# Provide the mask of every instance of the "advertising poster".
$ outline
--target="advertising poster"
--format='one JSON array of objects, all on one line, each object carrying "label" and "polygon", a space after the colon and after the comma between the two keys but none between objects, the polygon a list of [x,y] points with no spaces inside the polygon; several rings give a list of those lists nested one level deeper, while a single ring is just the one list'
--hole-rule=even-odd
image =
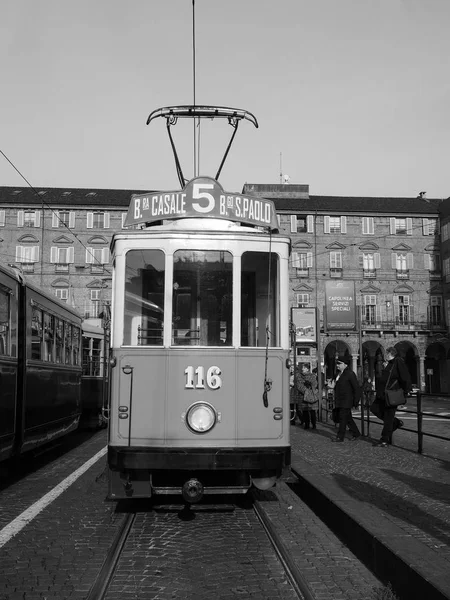
[{"label": "advertising poster", "polygon": [[325,304],[326,326],[328,331],[354,331],[357,329],[356,320],[356,308],[355,287],[353,281],[334,281],[330,280],[325,282]]},{"label": "advertising poster", "polygon": [[292,308],[292,313],[291,318],[295,334],[295,343],[310,342],[317,342],[316,325],[316,308]]}]

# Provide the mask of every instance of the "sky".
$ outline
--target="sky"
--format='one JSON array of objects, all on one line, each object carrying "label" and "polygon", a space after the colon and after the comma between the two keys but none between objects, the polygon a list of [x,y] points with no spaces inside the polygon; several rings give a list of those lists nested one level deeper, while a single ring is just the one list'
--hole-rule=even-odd
[{"label": "sky", "polygon": [[[256,116],[259,127],[242,120],[219,182],[229,192],[241,192],[244,183],[278,183],[286,177],[290,184],[308,184],[313,195],[414,197],[424,190],[429,198],[450,197],[449,153],[450,109],[450,1],[438,0],[194,0],[170,0],[1,0],[0,43],[0,149],[34,187],[116,188],[147,191],[180,189],[163,117],[146,124],[147,116],[157,108],[194,103],[193,16],[195,11],[195,102],[246,109]],[[225,120],[201,120],[199,174],[214,177],[233,129]],[[194,177],[194,124],[183,118],[172,129],[186,180]],[[8,161],[0,154],[0,186],[27,185]]]}]

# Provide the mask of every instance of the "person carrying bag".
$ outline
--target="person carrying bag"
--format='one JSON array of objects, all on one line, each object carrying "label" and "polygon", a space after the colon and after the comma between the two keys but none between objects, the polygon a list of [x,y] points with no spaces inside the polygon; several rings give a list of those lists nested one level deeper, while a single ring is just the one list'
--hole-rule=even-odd
[{"label": "person carrying bag", "polygon": [[411,388],[411,378],[408,370],[403,360],[398,354],[396,348],[392,347],[386,349],[386,363],[380,378],[376,382],[376,399],[370,408],[371,412],[383,421],[383,428],[380,440],[373,445],[385,448],[391,443],[393,431],[403,426],[403,422],[395,417],[395,412],[398,406],[406,403],[406,396]]}]

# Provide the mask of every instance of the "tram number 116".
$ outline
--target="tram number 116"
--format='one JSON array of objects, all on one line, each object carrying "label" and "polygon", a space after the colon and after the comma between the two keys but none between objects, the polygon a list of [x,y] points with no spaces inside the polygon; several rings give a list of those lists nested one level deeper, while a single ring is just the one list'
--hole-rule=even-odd
[{"label": "tram number 116", "polygon": [[216,366],[209,367],[206,373],[206,382],[205,379],[205,369],[202,365],[195,368],[192,366],[188,366],[185,370],[186,379],[185,388],[188,389],[204,389],[205,386],[213,390],[218,389],[222,386],[221,369]]}]

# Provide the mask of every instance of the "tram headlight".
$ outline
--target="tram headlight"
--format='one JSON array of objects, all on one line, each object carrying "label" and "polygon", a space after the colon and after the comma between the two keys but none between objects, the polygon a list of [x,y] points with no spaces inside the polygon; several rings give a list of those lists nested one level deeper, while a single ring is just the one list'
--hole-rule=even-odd
[{"label": "tram headlight", "polygon": [[187,411],[186,416],[186,422],[190,430],[196,433],[205,433],[211,430],[217,422],[217,415],[215,409],[210,404],[203,402],[193,404]]}]

